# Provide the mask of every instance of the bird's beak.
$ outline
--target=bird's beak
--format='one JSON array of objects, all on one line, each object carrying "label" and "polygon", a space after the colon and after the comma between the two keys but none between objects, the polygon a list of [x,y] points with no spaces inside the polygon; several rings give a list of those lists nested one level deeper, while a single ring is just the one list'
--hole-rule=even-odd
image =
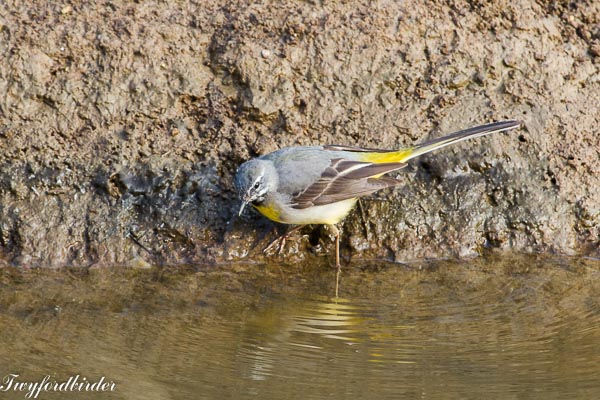
[{"label": "bird's beak", "polygon": [[242,204],[239,211],[238,216],[242,216],[241,215],[244,209],[248,203],[249,202],[244,200],[243,199]]}]

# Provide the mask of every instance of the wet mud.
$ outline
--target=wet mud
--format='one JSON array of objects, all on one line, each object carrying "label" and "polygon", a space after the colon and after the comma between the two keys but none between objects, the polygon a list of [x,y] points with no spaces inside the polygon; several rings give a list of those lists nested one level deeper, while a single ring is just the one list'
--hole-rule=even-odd
[{"label": "wet mud", "polygon": [[38,267],[214,263],[247,260],[266,262],[314,260],[331,249],[328,234],[315,226],[277,255],[264,255],[261,248],[274,238],[276,226],[253,214],[235,217],[238,205],[231,180],[237,166],[249,158],[287,145],[328,143],[386,148],[400,147],[488,121],[515,118],[523,121],[523,129],[474,141],[422,157],[400,173],[405,185],[363,200],[343,225],[343,252],[346,258],[383,258],[400,261],[429,258],[470,257],[494,249],[598,256],[600,229],[600,50],[599,2],[562,2],[504,1],[485,4],[449,1],[374,4],[365,1],[340,4],[283,1],[160,3],[94,2],[72,3],[6,1],[0,11],[0,260],[1,264]]}]

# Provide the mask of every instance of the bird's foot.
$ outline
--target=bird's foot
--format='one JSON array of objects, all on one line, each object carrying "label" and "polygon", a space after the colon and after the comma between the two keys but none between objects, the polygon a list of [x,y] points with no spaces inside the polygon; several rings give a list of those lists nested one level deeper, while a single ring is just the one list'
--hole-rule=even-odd
[{"label": "bird's foot", "polygon": [[289,237],[293,233],[294,233],[304,226],[296,226],[284,234],[280,236],[271,242],[263,251],[264,254],[269,254],[273,252],[276,248],[276,254],[281,254]]}]

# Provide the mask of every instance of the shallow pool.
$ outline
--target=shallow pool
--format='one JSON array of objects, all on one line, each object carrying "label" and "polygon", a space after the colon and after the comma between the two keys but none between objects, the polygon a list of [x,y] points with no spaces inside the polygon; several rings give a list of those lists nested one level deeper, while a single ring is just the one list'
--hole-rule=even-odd
[{"label": "shallow pool", "polygon": [[[107,269],[35,270],[0,269],[0,373],[7,388],[7,376],[19,375],[14,382],[41,382],[45,376],[58,384],[74,378],[115,383],[111,391],[41,391],[37,399],[240,399],[403,398],[468,399],[531,399],[600,398],[600,261],[590,259],[508,255],[503,254],[474,260],[425,262],[405,265],[373,261],[343,267],[339,282],[339,297],[335,298],[336,272],[324,261],[309,265],[226,265],[215,267],[194,266],[140,270],[115,267]],[[0,399],[24,399],[27,392],[13,388],[0,393]]]}]

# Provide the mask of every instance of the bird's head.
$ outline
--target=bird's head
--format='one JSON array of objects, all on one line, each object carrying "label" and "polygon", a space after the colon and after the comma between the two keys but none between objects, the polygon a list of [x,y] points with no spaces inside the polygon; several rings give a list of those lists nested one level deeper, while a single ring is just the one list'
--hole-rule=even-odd
[{"label": "bird's head", "polygon": [[239,212],[239,216],[249,203],[258,204],[262,203],[269,192],[276,190],[278,182],[278,175],[271,161],[258,159],[253,159],[242,164],[237,171],[234,180],[234,184],[239,197],[243,201]]}]

